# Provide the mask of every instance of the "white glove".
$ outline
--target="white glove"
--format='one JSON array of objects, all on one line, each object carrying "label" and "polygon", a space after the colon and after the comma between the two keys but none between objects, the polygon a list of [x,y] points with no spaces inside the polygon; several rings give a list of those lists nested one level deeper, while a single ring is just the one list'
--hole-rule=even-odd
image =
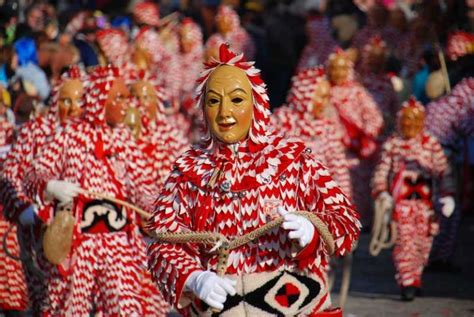
[{"label": "white glove", "polygon": [[24,210],[22,212],[19,217],[19,221],[21,225],[25,226],[29,226],[34,224],[38,215],[38,211],[35,205],[33,204],[32,204]]},{"label": "white glove", "polygon": [[237,285],[237,282],[225,277],[219,277],[214,272],[208,271],[196,271],[191,273],[185,283],[186,287],[194,293],[198,297],[210,306],[217,309],[222,310],[228,294],[232,296],[236,294],[235,286]]},{"label": "white glove", "polygon": [[394,204],[392,196],[387,192],[385,191],[381,193],[380,193],[378,197],[376,198],[379,200],[381,200],[381,206],[384,210],[387,209],[392,209]]},{"label": "white glove", "polygon": [[278,207],[278,213],[284,217],[284,221],[282,225],[283,228],[290,231],[288,235],[289,239],[298,239],[299,245],[303,248],[309,244],[312,240],[314,236],[315,229],[313,224],[307,219],[305,217],[290,213],[282,207]]},{"label": "white glove", "polygon": [[77,196],[80,193],[81,189],[78,184],[65,181],[57,180],[52,180],[47,183],[46,190],[47,194],[48,194],[60,201],[61,205],[64,205],[72,202],[73,198]]},{"label": "white glove", "polygon": [[439,202],[440,201],[442,205],[442,210],[441,210],[443,215],[448,218],[453,214],[455,207],[455,202],[453,197],[451,196],[445,196],[447,197],[440,198]]}]

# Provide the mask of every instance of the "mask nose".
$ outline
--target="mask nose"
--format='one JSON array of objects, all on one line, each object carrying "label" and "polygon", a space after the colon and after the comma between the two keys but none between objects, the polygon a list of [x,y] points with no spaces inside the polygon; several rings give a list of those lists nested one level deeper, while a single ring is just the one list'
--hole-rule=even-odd
[{"label": "mask nose", "polygon": [[221,120],[222,120],[233,117],[232,110],[232,104],[231,100],[227,97],[225,97],[219,107],[218,119]]}]

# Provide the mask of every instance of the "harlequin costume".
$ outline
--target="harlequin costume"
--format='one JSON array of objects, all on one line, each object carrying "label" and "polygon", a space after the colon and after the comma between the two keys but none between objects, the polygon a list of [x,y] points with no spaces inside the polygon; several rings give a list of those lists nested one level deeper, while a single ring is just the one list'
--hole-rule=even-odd
[{"label": "harlequin costume", "polygon": [[[321,218],[334,236],[336,255],[342,255],[350,251],[359,234],[360,226],[356,213],[348,200],[323,166],[311,156],[302,143],[287,141],[281,136],[268,132],[269,118],[269,106],[264,84],[257,70],[240,55],[236,56],[223,45],[220,49],[220,60],[207,64],[199,83],[199,105],[204,110],[206,86],[220,67],[235,69],[249,81],[253,112],[248,136],[240,142],[229,144],[221,141],[211,134],[209,121],[206,126],[207,132],[202,144],[192,148],[177,160],[175,169],[166,182],[156,205],[156,210],[149,224],[149,230],[155,233],[166,232],[192,232],[211,231],[221,233],[228,237],[235,237],[254,230],[270,220],[277,206],[283,206],[291,210],[308,210]],[[278,314],[318,316],[331,306],[327,285],[326,272],[328,265],[328,254],[318,235],[302,250],[293,249],[285,231],[277,228],[251,243],[230,251],[227,266],[227,276],[236,279],[236,295],[227,298],[220,316],[272,316]],[[167,301],[173,303],[182,313],[195,315],[205,310],[207,305],[189,295],[185,285],[195,273],[212,275],[209,270],[215,270],[218,260],[193,244],[152,243],[149,248],[149,261],[152,274]]]},{"label": "harlequin costume", "polygon": [[[172,171],[175,160],[187,149],[189,142],[182,130],[176,128],[174,124],[170,123],[165,114],[164,103],[166,98],[162,91],[163,89],[158,85],[155,77],[147,74],[146,72],[141,71],[136,74],[134,85],[139,82],[147,87],[146,89],[152,89],[151,94],[155,94],[155,99],[152,103],[149,96],[147,105],[146,103],[138,100],[138,105],[141,115],[141,132],[137,142],[139,149],[144,153],[151,165],[152,177],[156,185],[161,187],[170,172]],[[150,117],[150,115],[146,108],[155,102],[157,110],[154,117]]]},{"label": "harlequin costume", "polygon": [[107,60],[105,64],[112,64],[117,66],[121,66],[128,62],[130,58],[130,47],[128,43],[128,38],[124,31],[120,29],[105,29],[99,30],[96,34],[96,39],[99,47]]},{"label": "harlequin costume", "polygon": [[228,43],[233,50],[239,53],[243,53],[251,59],[253,59],[256,53],[255,45],[252,39],[245,29],[241,25],[239,16],[229,5],[219,5],[216,17],[216,24],[225,24],[228,29],[225,33],[219,32],[210,36],[206,43],[206,51],[211,52],[212,57],[216,58],[221,44]]},{"label": "harlequin costume", "polygon": [[[336,109],[337,115],[337,119],[344,132],[342,138],[343,142],[346,147],[347,155],[352,162],[351,172],[352,192],[354,201],[358,211],[361,213],[363,222],[370,222],[371,201],[367,194],[371,190],[369,185],[372,174],[373,163],[370,161],[377,149],[377,140],[383,128],[383,118],[381,113],[372,97],[362,85],[354,79],[353,68],[353,64],[349,59],[344,51],[339,49],[328,58],[328,76],[331,82],[330,99],[331,105]],[[347,75],[340,78],[336,81],[332,73],[332,67],[342,67],[338,64],[343,59],[347,70]]]},{"label": "harlequin costume", "polygon": [[[28,212],[36,202],[23,191],[22,181],[31,167],[34,159],[38,154],[40,150],[66,123],[61,123],[59,105],[58,107],[61,86],[68,80],[85,80],[84,75],[77,67],[73,66],[68,71],[53,88],[52,101],[48,114],[27,123],[19,129],[13,146],[6,159],[0,175],[0,200],[4,206],[4,216],[15,225],[14,229],[10,235],[10,250],[18,255],[20,252],[16,236],[16,225],[23,214]],[[41,265],[42,255],[36,253],[36,247],[41,229],[39,223],[32,227],[28,225],[19,225],[18,234],[23,241],[21,250],[23,266],[25,273],[25,277],[9,278],[10,283],[14,281],[20,283],[15,287],[21,289],[24,297],[28,295],[33,313],[38,314],[39,304],[44,294],[44,284],[38,269]],[[23,270],[20,261],[14,261],[15,265],[12,272],[23,275]],[[48,212],[48,208],[39,207],[40,213]],[[28,286],[28,293],[25,291]],[[22,301],[27,302],[26,298]],[[26,276],[26,285],[24,281]]]},{"label": "harlequin costume", "polygon": [[287,105],[277,109],[272,117],[272,124],[276,132],[279,132],[289,136],[296,137],[305,143],[312,151],[314,156],[319,160],[327,167],[334,179],[339,185],[347,196],[351,198],[351,185],[349,171],[349,163],[346,157],[345,148],[342,142],[341,137],[343,132],[340,128],[334,121],[323,116],[317,118],[313,113],[313,102],[317,85],[322,81],[326,80],[325,72],[323,68],[319,67],[314,67],[299,72],[292,80],[292,85],[287,100]]},{"label": "harlequin costume", "polygon": [[[474,136],[474,77],[468,77],[459,82],[448,95],[444,96],[437,100],[432,102],[427,105],[427,130],[438,139],[441,144],[447,149],[458,149],[461,143],[466,141],[462,136]],[[457,243],[458,230],[461,219],[461,208],[456,208],[452,216],[448,218],[441,216],[440,227],[440,234],[434,239],[432,251],[430,257],[430,262],[435,263],[452,263],[453,257]]]},{"label": "harlequin costume", "polygon": [[[23,269],[20,261],[11,258],[11,255],[19,257],[19,250],[16,232],[16,226],[5,218],[6,206],[2,198],[0,202],[0,237],[2,245],[0,248],[0,311],[24,311],[28,306],[28,298]],[[7,115],[8,110],[4,92],[2,87],[0,87],[0,110],[3,110],[0,116],[0,168],[4,165],[5,157],[10,150],[13,141],[14,131],[14,124],[8,120]],[[6,190],[2,187],[2,191]],[[8,248],[5,251],[4,247]]]},{"label": "harlequin costume", "polygon": [[[397,274],[396,279],[402,290],[414,290],[421,287],[423,269],[427,262],[434,235],[437,234],[438,224],[433,210],[432,199],[434,192],[433,184],[440,184],[440,197],[446,197],[452,194],[452,185],[450,181],[447,160],[439,143],[434,137],[425,132],[422,123],[417,133],[406,137],[404,130],[402,118],[407,115],[407,111],[414,113],[419,120],[424,120],[424,107],[412,98],[403,104],[399,114],[400,133],[392,136],[385,142],[379,163],[376,168],[373,180],[373,196],[383,199],[388,196],[393,205],[392,221],[396,221],[397,233],[397,239],[393,251],[393,258]],[[408,300],[413,299],[414,293],[410,295],[401,293]]]},{"label": "harlequin costume", "polygon": [[309,16],[306,25],[306,29],[308,41],[301,55],[297,69],[298,71],[320,65],[324,65],[329,56],[337,47],[337,43],[331,35],[331,27],[329,19],[325,16]]},{"label": "harlequin costume", "polygon": [[[108,196],[126,200],[145,209],[153,202],[156,191],[146,165],[146,161],[126,127],[119,123],[112,126],[108,122],[111,113],[107,109],[109,102],[108,98],[113,97],[112,105],[116,105],[119,95],[116,89],[121,89],[118,69],[111,66],[95,68],[89,75],[89,84],[86,89],[87,99],[83,120],[68,126],[58,134],[43,148],[40,156],[36,159],[33,170],[25,177],[24,186],[29,195],[36,197],[45,205],[53,205],[56,209],[55,220],[58,215],[57,205],[58,201],[69,204],[76,221],[73,229],[72,246],[66,260],[59,265],[46,263],[45,276],[47,287],[47,297],[40,307],[43,314],[88,315],[93,306],[100,312],[107,315],[143,315],[143,300],[140,293],[141,265],[139,256],[141,239],[138,232],[136,213],[109,200],[93,198],[78,189],[100,193],[104,193]],[[44,223],[50,224],[54,215],[50,214],[40,215]],[[53,195],[54,201],[47,197]]]}]

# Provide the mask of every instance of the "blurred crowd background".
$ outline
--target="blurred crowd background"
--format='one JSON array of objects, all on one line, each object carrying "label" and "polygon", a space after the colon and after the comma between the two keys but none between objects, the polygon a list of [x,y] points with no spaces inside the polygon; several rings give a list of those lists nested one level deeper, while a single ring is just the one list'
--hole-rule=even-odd
[{"label": "blurred crowd background", "polygon": [[[327,32],[335,44],[345,49],[352,47],[360,49],[375,35],[380,35],[389,48],[385,70],[406,80],[401,101],[411,93],[426,104],[430,99],[424,90],[424,84],[429,74],[442,68],[437,54],[440,48],[447,48],[449,35],[456,31],[469,31],[473,28],[474,2],[469,0],[387,1],[382,2],[341,0],[336,1],[312,0],[249,0],[245,1],[231,0],[165,0],[157,2],[160,16],[165,17],[174,12],[180,12],[168,21],[190,17],[202,27],[204,41],[216,32],[215,17],[220,2],[233,6],[239,14],[242,25],[254,41],[256,49],[255,60],[268,86],[272,107],[277,107],[283,103],[290,84],[290,80],[297,67],[305,45],[318,40],[311,25],[315,18],[324,17],[329,22]],[[35,97],[46,104],[52,81],[58,78],[65,67],[71,64],[78,63],[86,67],[104,63],[95,35],[98,30],[111,27],[120,28],[132,37],[134,27],[139,24],[133,14],[136,2],[123,0],[73,1],[50,1],[6,0],[1,2],[0,19],[0,84],[8,86],[15,97],[19,89],[26,90],[28,97]],[[472,59],[465,58],[463,62],[448,67],[452,87],[464,76],[463,71],[472,70]],[[25,79],[27,87],[18,87],[17,78]],[[29,44],[25,39],[33,39],[34,46]],[[317,61],[320,65],[325,61]],[[43,81],[45,75],[48,81]]]}]

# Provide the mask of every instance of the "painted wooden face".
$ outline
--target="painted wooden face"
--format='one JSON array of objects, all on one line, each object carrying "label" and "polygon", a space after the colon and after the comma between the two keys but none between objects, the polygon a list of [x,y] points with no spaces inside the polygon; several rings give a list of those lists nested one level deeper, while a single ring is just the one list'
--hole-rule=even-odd
[{"label": "painted wooden face", "polygon": [[253,98],[251,85],[244,71],[236,67],[224,65],[217,68],[211,75],[207,84],[204,109],[206,119],[211,132],[216,138],[225,143],[230,144],[242,141],[247,138],[253,119]]},{"label": "painted wooden face", "polygon": [[72,79],[64,82],[60,89],[58,99],[58,116],[61,123],[67,121],[68,118],[77,117],[81,115],[83,110],[82,106],[83,104],[84,88],[81,81],[77,79]]},{"label": "painted wooden face", "polygon": [[233,26],[232,25],[232,20],[231,16],[223,14],[219,16],[216,21],[216,25],[219,33],[223,34],[224,35],[232,31]]},{"label": "painted wooden face", "polygon": [[179,35],[180,33],[180,43],[181,51],[184,53],[190,53],[195,45],[195,41],[193,37],[192,31],[192,27],[188,25],[186,25],[181,28]]},{"label": "painted wooden face", "polygon": [[155,89],[151,83],[147,81],[140,80],[134,83],[131,88],[131,92],[138,102],[140,107],[145,110],[148,116],[152,119],[156,117],[158,109],[158,100]]},{"label": "painted wooden face", "polygon": [[337,85],[342,83],[349,79],[349,77],[352,67],[351,62],[347,56],[338,55],[331,59],[330,59],[328,67],[328,75],[331,82]]},{"label": "painted wooden face", "polygon": [[323,115],[324,111],[327,106],[329,102],[330,92],[330,85],[328,81],[326,80],[322,80],[317,83],[317,87],[316,87],[313,99],[312,112],[313,116],[316,118],[321,118]]},{"label": "painted wooden face", "polygon": [[419,109],[407,107],[408,108],[403,109],[401,114],[400,121],[400,126],[402,137],[406,139],[410,139],[415,137],[421,133],[424,127],[424,122],[425,116],[424,112],[420,111]]},{"label": "painted wooden face", "polygon": [[128,106],[127,103],[130,93],[122,78],[117,78],[114,82],[109,92],[108,98],[105,105],[105,115],[106,121],[109,125],[113,127],[120,123],[122,123],[124,120]]}]

